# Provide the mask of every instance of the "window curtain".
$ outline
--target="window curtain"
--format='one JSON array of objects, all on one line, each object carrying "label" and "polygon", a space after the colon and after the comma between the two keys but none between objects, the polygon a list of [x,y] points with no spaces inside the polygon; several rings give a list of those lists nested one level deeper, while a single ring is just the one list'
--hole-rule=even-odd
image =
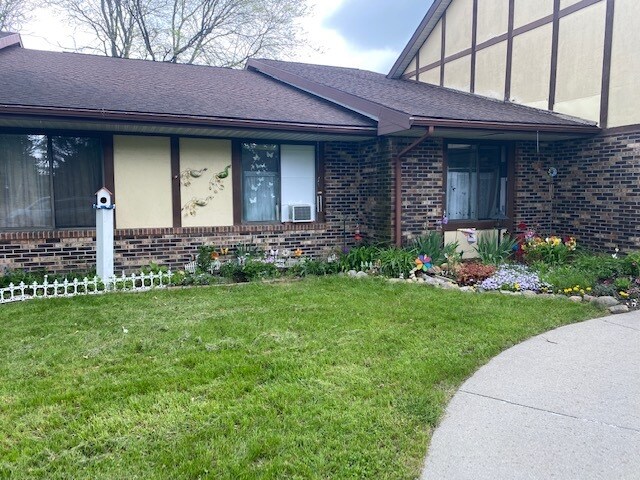
[{"label": "window curtain", "polygon": [[52,137],[53,170],[56,227],[90,227],[95,226],[95,213],[92,207],[95,199],[95,193],[101,186],[101,145],[99,139],[88,137]]},{"label": "window curtain", "polygon": [[251,222],[274,222],[279,220],[279,207],[280,187],[279,172],[280,158],[278,145],[245,143],[242,150],[243,182],[242,186],[243,198],[243,220]]},{"label": "window curtain", "polygon": [[13,228],[48,227],[52,225],[51,211],[50,178],[50,168],[47,151],[47,143],[46,136],[38,135],[0,135],[0,228]]}]

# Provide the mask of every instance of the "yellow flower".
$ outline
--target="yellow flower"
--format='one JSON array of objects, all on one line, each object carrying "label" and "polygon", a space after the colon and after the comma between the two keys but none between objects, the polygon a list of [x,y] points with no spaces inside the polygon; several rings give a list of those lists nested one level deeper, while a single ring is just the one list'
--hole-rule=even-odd
[{"label": "yellow flower", "polygon": [[587,287],[586,289],[589,293],[592,289],[591,287]]},{"label": "yellow flower", "polygon": [[583,296],[585,294],[585,290],[583,289],[581,289],[580,292]]},{"label": "yellow flower", "polygon": [[514,285],[514,289],[517,290],[521,289],[520,288],[520,284],[519,283],[515,283]]},{"label": "yellow flower", "polygon": [[619,295],[624,298],[628,298],[629,296],[629,294],[627,292],[621,291],[620,290]]},{"label": "yellow flower", "polygon": [[573,291],[578,291],[579,289],[579,287],[577,286],[575,287],[573,287]]}]

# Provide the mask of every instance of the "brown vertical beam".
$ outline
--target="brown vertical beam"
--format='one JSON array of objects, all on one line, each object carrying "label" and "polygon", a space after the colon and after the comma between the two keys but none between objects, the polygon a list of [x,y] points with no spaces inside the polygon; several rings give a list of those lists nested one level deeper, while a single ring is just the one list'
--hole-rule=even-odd
[{"label": "brown vertical beam", "polygon": [[416,76],[415,80],[419,82],[420,74],[420,50],[422,49],[418,49],[418,50],[415,57],[416,65],[415,69],[416,75]]},{"label": "brown vertical beam", "polygon": [[446,10],[441,17],[441,25],[442,23],[441,32],[441,48],[440,69],[440,86],[444,86],[445,52],[446,30]]},{"label": "brown vertical beam", "polygon": [[514,14],[515,4],[515,0],[509,0],[508,32],[507,35],[507,57],[506,61],[505,84],[505,93],[504,100],[509,102],[511,95],[511,87],[512,67],[513,45]]},{"label": "brown vertical beam", "polygon": [[318,142],[316,146],[316,185],[317,203],[316,208],[317,216],[316,220],[323,223],[326,219],[325,208],[325,201],[326,197],[325,192],[325,146],[323,142]]},{"label": "brown vertical beam", "polygon": [[603,67],[602,74],[601,99],[600,108],[600,128],[607,128],[609,104],[610,83],[611,67],[612,43],[614,20],[614,10],[615,0],[607,0],[606,9],[605,25],[604,44]]},{"label": "brown vertical beam", "polygon": [[559,31],[559,24],[560,0],[554,0],[553,20],[552,29],[552,48],[551,55],[550,78],[549,91],[548,106],[548,110],[552,111],[554,108],[556,92],[557,76],[558,51]]},{"label": "brown vertical beam", "polygon": [[475,83],[476,59],[477,37],[477,24],[478,4],[478,0],[473,0],[472,27],[471,52],[471,60],[470,83],[470,92],[473,93],[475,92]]},{"label": "brown vertical beam", "polygon": [[232,142],[232,172],[233,204],[233,219],[234,225],[240,225],[242,222],[242,172],[241,149],[241,145],[240,141],[234,140]]},{"label": "brown vertical beam", "polygon": [[171,136],[170,141],[171,176],[172,180],[172,200],[173,222],[173,228],[180,228],[182,225],[181,199],[180,184],[180,139],[176,136]]}]

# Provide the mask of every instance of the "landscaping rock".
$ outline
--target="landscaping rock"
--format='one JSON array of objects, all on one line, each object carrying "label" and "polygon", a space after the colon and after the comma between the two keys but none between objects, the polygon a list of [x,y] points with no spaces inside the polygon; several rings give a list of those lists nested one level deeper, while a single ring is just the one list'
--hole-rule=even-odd
[{"label": "landscaping rock", "polygon": [[425,277],[424,279],[425,283],[431,285],[436,286],[441,284],[442,282],[439,280],[433,277]]},{"label": "landscaping rock", "polygon": [[357,274],[358,273],[354,270],[349,270],[347,273],[348,276],[351,277],[355,277]]},{"label": "landscaping rock", "polygon": [[580,296],[572,296],[568,298],[573,302],[578,303],[582,302],[582,297]]},{"label": "landscaping rock", "polygon": [[554,298],[555,296],[554,294],[546,293],[542,293],[537,296],[540,298]]},{"label": "landscaping rock", "polygon": [[356,278],[364,278],[368,277],[368,274],[366,272],[362,271],[358,272],[355,274]]},{"label": "landscaping rock", "polygon": [[459,290],[460,288],[457,284],[449,282],[443,282],[445,283],[441,283],[441,288],[449,290]]},{"label": "landscaping rock", "polygon": [[610,307],[615,306],[619,304],[619,302],[615,297],[609,296],[601,296],[603,297],[598,297],[593,300],[594,301],[592,302],[601,307]]},{"label": "landscaping rock", "polygon": [[442,269],[440,267],[436,266],[433,266],[427,270],[427,273],[434,275],[437,275],[442,273]]},{"label": "landscaping rock", "polygon": [[403,281],[402,279],[398,278],[391,278],[387,280],[390,282],[388,283],[399,283]]},{"label": "landscaping rock", "polygon": [[530,290],[526,290],[522,292],[523,295],[527,297],[536,297],[537,295],[538,294],[534,291]]},{"label": "landscaping rock", "polygon": [[592,302],[596,297],[587,294],[583,296],[583,300],[586,302]]},{"label": "landscaping rock", "polygon": [[623,304],[613,306],[609,307],[609,309],[610,313],[615,314],[625,313],[630,311],[629,307],[628,306]]},{"label": "landscaping rock", "polygon": [[470,286],[464,286],[459,288],[459,290],[462,292],[474,292],[475,290]]}]

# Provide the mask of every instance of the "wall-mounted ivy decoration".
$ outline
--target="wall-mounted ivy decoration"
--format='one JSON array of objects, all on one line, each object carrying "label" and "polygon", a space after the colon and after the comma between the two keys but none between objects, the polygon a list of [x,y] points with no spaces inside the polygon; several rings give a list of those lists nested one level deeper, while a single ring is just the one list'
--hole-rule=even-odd
[{"label": "wall-mounted ivy decoration", "polygon": [[[221,171],[212,176],[209,182],[209,188],[212,192],[212,194],[204,198],[198,198],[194,197],[186,203],[183,206],[181,210],[185,215],[195,216],[197,212],[197,208],[207,206],[217,193],[224,190],[225,186],[223,180],[229,177],[229,171],[232,165],[228,165]],[[199,170],[187,168],[180,173],[180,179],[182,186],[189,187],[193,178],[199,178],[207,171],[207,167]]]}]

